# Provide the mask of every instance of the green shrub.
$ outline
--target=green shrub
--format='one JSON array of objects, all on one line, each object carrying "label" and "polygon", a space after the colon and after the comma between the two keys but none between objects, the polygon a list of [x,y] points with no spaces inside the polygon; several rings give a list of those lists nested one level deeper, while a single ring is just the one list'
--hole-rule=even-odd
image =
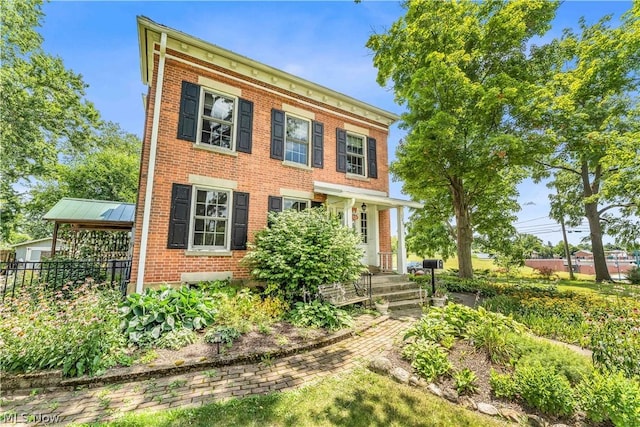
[{"label": "green shrub", "polygon": [[430,317],[423,317],[410,328],[407,331],[404,336],[405,341],[406,340],[413,337],[427,341],[440,344],[448,348],[453,344],[455,328],[448,323],[436,318]]},{"label": "green shrub", "polygon": [[210,343],[215,343],[216,338],[219,338],[221,343],[228,345],[230,345],[243,334],[240,331],[233,327],[223,326],[218,326],[213,329],[211,329],[206,333],[204,338],[205,342]]},{"label": "green shrub", "polygon": [[471,370],[467,368],[457,372],[453,376],[455,388],[460,395],[469,395],[474,393],[479,389],[476,383],[477,379],[477,375]]},{"label": "green shrub", "polygon": [[76,287],[70,298],[64,298],[69,288],[65,284],[60,290],[53,292],[46,291],[44,284],[35,284],[30,287],[25,287],[12,298],[7,297],[0,307],[0,341],[3,345],[0,354],[0,367],[1,371],[24,372],[45,369],[61,369],[65,376],[93,375],[114,364],[117,356],[126,343],[120,331],[117,307],[121,294],[116,290],[103,289],[87,284]]},{"label": "green shrub", "polygon": [[188,345],[195,343],[197,340],[197,334],[193,331],[189,329],[183,328],[172,330],[164,334],[157,340],[156,345],[159,348],[164,348],[173,350],[177,350]]},{"label": "green shrub", "polygon": [[537,409],[546,414],[551,415],[569,416],[573,414],[575,405],[571,385],[567,379],[550,368],[545,367],[538,363],[534,363],[530,365],[517,365],[514,375],[516,393],[530,406]]},{"label": "green shrub", "polygon": [[499,398],[511,399],[515,397],[517,393],[517,385],[512,375],[508,374],[501,374],[496,371],[492,369],[490,373],[490,378],[489,383],[494,395]]},{"label": "green shrub", "polygon": [[224,289],[220,292],[214,294],[217,312],[215,320],[216,324],[234,327],[244,333],[249,331],[254,324],[259,324],[268,325],[281,318],[289,305],[284,300],[274,297],[267,297],[263,299],[258,295],[253,293],[250,289],[245,288],[235,292],[231,292]]},{"label": "green shrub", "polygon": [[149,346],[163,334],[170,331],[183,328],[197,330],[203,329],[213,321],[216,312],[213,298],[207,295],[200,290],[183,286],[177,289],[164,286],[157,290],[147,288],[143,294],[130,294],[120,306],[119,311],[122,319],[121,327],[130,342],[142,346]]},{"label": "green shrub", "polygon": [[446,350],[438,344],[422,340],[409,344],[403,348],[403,356],[411,361],[411,365],[415,368],[417,372],[430,382],[441,376],[449,372],[453,368],[448,359]]},{"label": "green shrub", "polygon": [[289,319],[293,325],[304,327],[311,327],[322,328],[330,330],[336,330],[347,327],[353,326],[353,318],[344,310],[337,308],[330,304],[314,301],[310,303],[297,302],[289,314]]},{"label": "green shrub", "polygon": [[514,342],[516,349],[516,353],[520,354],[520,358],[516,362],[518,366],[523,365],[525,366],[539,364],[563,376],[572,384],[576,384],[586,377],[592,374],[593,370],[591,362],[588,358],[576,355],[574,351],[555,344],[541,342],[525,336],[519,336]]},{"label": "green shrub", "polygon": [[634,266],[627,271],[627,280],[629,280],[631,284],[638,285],[640,284],[640,267],[636,266]]},{"label": "green shrub", "polygon": [[254,244],[250,245],[250,250],[243,262],[249,267],[254,278],[273,285],[272,289],[282,295],[291,303],[302,300],[306,291],[310,295],[316,295],[319,285],[337,282],[350,282],[356,280],[363,269],[361,261],[362,252],[359,247],[361,240],[355,231],[342,225],[339,219],[330,215],[323,209],[307,209],[300,212],[293,210],[269,214],[270,226],[256,233]]},{"label": "green shrub", "polygon": [[593,353],[593,359],[595,366],[603,370],[620,370],[627,378],[635,377],[640,378],[640,317],[617,317],[611,316],[606,318],[595,326],[591,336],[591,346]]},{"label": "green shrub", "polygon": [[587,418],[595,422],[611,420],[615,426],[624,427],[635,427],[640,425],[640,382],[623,377],[623,373],[604,373],[594,372],[594,375],[587,377],[577,387],[577,392],[580,408],[586,412]]}]

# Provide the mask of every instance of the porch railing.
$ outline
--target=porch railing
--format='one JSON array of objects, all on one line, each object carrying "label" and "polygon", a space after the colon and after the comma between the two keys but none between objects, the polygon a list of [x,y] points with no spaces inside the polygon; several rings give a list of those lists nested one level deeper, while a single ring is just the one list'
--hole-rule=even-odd
[{"label": "porch railing", "polygon": [[97,283],[105,283],[111,286],[117,286],[123,295],[126,295],[131,269],[131,258],[126,259],[94,260],[78,260],[68,259],[64,260],[32,261],[25,262],[19,261],[10,261],[0,262],[0,288],[2,302],[7,295],[14,296],[22,287],[37,283],[43,283],[50,289],[58,289],[69,283],[84,282],[87,278],[91,278]]},{"label": "porch railing", "polygon": [[379,259],[380,271],[383,272],[391,272],[393,269],[393,261],[394,253],[392,252],[379,252]]}]

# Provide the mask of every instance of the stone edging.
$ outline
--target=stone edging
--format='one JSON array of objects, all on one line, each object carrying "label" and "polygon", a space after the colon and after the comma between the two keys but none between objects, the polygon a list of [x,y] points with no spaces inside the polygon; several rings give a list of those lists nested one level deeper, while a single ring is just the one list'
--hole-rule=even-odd
[{"label": "stone edging", "polygon": [[507,408],[499,409],[489,403],[475,402],[470,398],[466,396],[460,397],[455,392],[451,393],[441,390],[435,383],[429,383],[423,378],[413,375],[402,368],[398,367],[394,367],[390,360],[384,357],[376,357],[371,360],[368,367],[373,372],[390,377],[401,384],[405,384],[425,390],[438,397],[444,398],[452,403],[456,404],[470,410],[476,410],[481,413],[487,415],[501,418],[520,425],[525,421],[529,426],[540,427],[568,427],[567,425],[559,423],[551,424],[538,415],[522,413]]},{"label": "stone edging", "polygon": [[[261,352],[255,352],[234,356],[226,356],[222,355],[204,360],[188,360],[178,365],[169,363],[154,366],[140,365],[131,367],[111,369],[104,374],[96,377],[85,376],[74,378],[66,378],[62,376],[62,371],[58,370],[12,375],[2,373],[0,396],[5,396],[8,390],[15,394],[21,390],[29,391],[34,388],[45,388],[49,391],[72,388],[80,386],[97,387],[109,384],[149,379],[176,375],[223,366],[238,365],[258,361],[267,353]],[[361,333],[387,320],[390,316],[384,315],[375,318],[356,329],[342,330],[290,348],[276,350],[267,354],[274,358],[281,358],[327,346],[344,340]]]}]

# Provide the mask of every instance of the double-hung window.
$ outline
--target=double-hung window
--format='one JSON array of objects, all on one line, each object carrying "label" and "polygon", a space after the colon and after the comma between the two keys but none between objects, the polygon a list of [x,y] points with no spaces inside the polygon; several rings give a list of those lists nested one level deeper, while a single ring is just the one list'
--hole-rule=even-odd
[{"label": "double-hung window", "polygon": [[229,233],[229,218],[231,195],[228,191],[200,188],[195,187],[195,193],[193,214],[192,221],[192,247],[195,249],[228,249]]},{"label": "double-hung window", "polygon": [[308,208],[309,201],[305,200],[297,199],[284,198],[283,201],[283,208],[284,210],[291,209],[298,211],[302,211]]},{"label": "double-hung window", "polygon": [[207,89],[203,89],[201,100],[202,100],[199,143],[231,150],[235,149],[233,139],[235,123],[234,119],[235,111],[236,99],[232,97],[211,91]]},{"label": "double-hung window", "polygon": [[346,159],[347,173],[363,176],[366,176],[365,143],[364,137],[347,133],[346,142]]},{"label": "double-hung window", "polygon": [[290,162],[308,166],[309,162],[310,121],[308,120],[286,114],[286,128],[285,151],[284,160]]}]

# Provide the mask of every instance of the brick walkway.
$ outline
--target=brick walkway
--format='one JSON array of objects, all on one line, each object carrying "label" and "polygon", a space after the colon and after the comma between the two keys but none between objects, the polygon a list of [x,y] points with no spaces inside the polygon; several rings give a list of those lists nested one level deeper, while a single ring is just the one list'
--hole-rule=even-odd
[{"label": "brick walkway", "polygon": [[[70,391],[57,391],[27,396],[13,396],[2,400],[0,425],[41,425],[54,423],[87,422],[105,421],[133,411],[151,411],[198,406],[222,399],[289,390],[334,374],[350,370],[367,362],[371,356],[375,356],[389,349],[414,319],[409,318],[389,319],[359,335],[320,349],[271,361],[266,359],[260,363],[220,367],[216,369],[148,380]],[[27,416],[31,416],[31,422],[25,422]]]}]

